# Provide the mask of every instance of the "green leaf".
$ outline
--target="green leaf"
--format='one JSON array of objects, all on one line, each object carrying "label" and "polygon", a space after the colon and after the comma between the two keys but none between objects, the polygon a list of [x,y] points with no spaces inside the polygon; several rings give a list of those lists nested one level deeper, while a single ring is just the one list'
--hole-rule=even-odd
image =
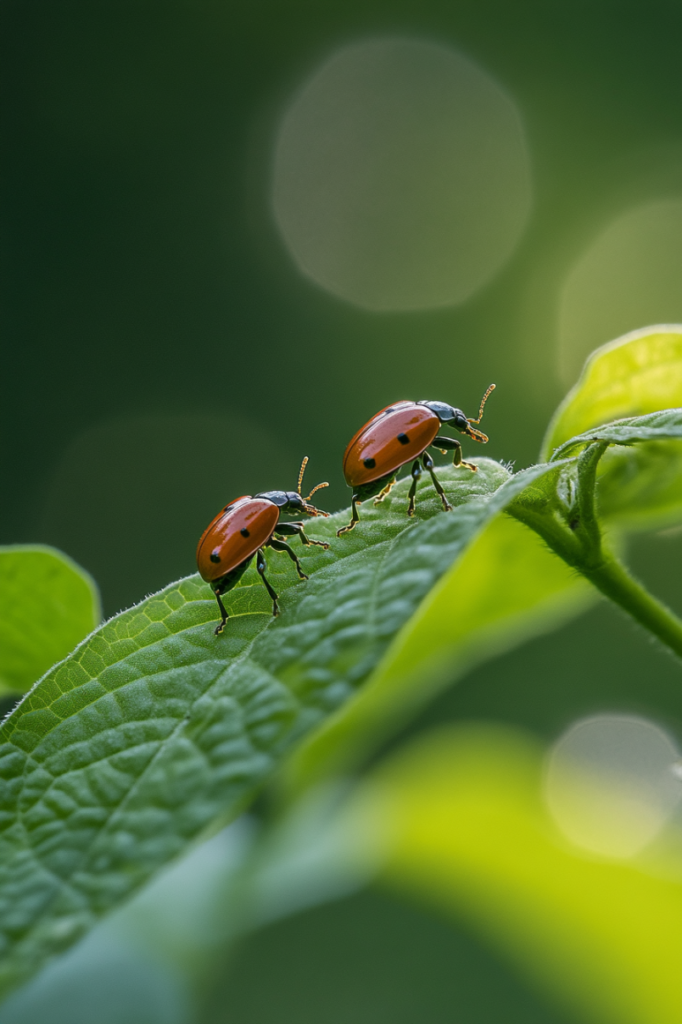
[{"label": "green leaf", "polygon": [[101,618],[98,591],[92,578],[65,555],[54,549],[41,546],[13,546],[0,548],[0,692],[20,692],[28,688],[49,668],[64,657],[95,628]]},{"label": "green leaf", "polygon": [[213,636],[218,613],[211,590],[195,576],[180,581],[106,623],[32,690],[2,727],[0,754],[0,936],[5,956],[0,972],[0,984],[6,988],[39,967],[46,957],[66,947],[200,834],[239,813],[297,742],[354,694],[380,660],[394,636],[491,515],[546,466],[512,479],[501,465],[482,459],[477,475],[450,467],[439,471],[455,511],[444,515],[431,485],[421,485],[415,521],[405,517],[407,481],[400,482],[382,506],[363,505],[363,522],[350,534],[337,539],[334,530],[347,520],[348,512],[309,524],[310,536],[332,540],[332,550],[303,549],[302,562],[311,579],[300,583],[286,554],[268,554],[270,579],[281,595],[282,616],[273,621],[267,595],[253,568],[225,600],[232,617],[221,637]]},{"label": "green leaf", "polygon": [[625,419],[592,429],[565,442],[556,449],[551,459],[558,460],[575,453],[577,449],[598,441],[606,441],[611,445],[624,446],[608,452],[599,466],[599,510],[601,518],[628,529],[641,529],[670,524],[682,520],[682,409],[677,408]]},{"label": "green leaf", "polygon": [[594,442],[605,441],[617,445],[630,445],[647,441],[664,441],[682,438],[682,408],[672,408],[637,417],[626,418],[597,427],[573,437],[555,449],[550,461],[558,461],[573,453],[576,448],[585,446]]},{"label": "green leaf", "polygon": [[682,325],[666,325],[646,328],[627,335],[596,350],[588,359],[579,380],[559,407],[549,426],[542,447],[541,460],[548,460],[555,449],[573,437],[612,420],[682,406]]},{"label": "green leaf", "polygon": [[500,512],[489,519],[467,549],[426,598],[415,615],[402,628],[358,697],[338,711],[297,751],[287,767],[286,786],[294,792],[327,774],[348,771],[442,689],[460,678],[476,664],[509,650],[531,637],[550,630],[587,607],[597,596],[596,591],[557,557],[533,531]]},{"label": "green leaf", "polygon": [[[558,409],[548,429],[542,448],[542,458],[563,457],[575,444],[604,434],[597,428],[615,419],[622,429],[628,421],[625,417],[641,417],[641,426],[645,426],[646,414],[679,408],[682,404],[682,325],[667,325],[647,328],[634,332],[598,349],[589,357],[579,380]],[[664,421],[652,422],[648,437],[642,432],[630,440],[648,440],[647,448],[620,449],[607,453],[600,466],[599,502],[601,516],[626,529],[649,529],[682,521],[682,445],[677,429],[667,433]],[[612,440],[627,443],[627,430],[619,429],[612,434]]]},{"label": "green leaf", "polygon": [[622,862],[588,856],[569,844],[554,824],[543,802],[543,751],[534,739],[506,728],[486,726],[450,728],[427,737],[392,759],[361,790],[349,821],[358,839],[382,844],[386,858],[384,881],[470,922],[535,981],[554,992],[560,1004],[567,1002],[588,1018],[614,1024],[674,1024],[682,1018],[682,989],[679,983],[679,964],[682,957],[682,898],[680,837],[672,833],[634,860]]}]

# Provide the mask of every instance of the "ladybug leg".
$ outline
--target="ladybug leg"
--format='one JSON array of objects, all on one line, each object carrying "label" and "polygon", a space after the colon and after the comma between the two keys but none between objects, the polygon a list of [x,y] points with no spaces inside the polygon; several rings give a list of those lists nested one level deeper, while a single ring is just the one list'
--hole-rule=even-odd
[{"label": "ladybug leg", "polygon": [[357,494],[354,493],[352,497],[352,517],[350,523],[337,531],[337,538],[344,534],[351,531],[359,521],[359,517],[357,509],[358,498]]},{"label": "ladybug leg", "polygon": [[434,464],[433,460],[428,452],[424,452],[422,458],[424,466],[430,475],[435,488],[440,497],[444,510],[447,511],[452,510],[452,506],[450,505],[440,482],[437,478],[434,469]]},{"label": "ladybug leg", "polygon": [[456,439],[441,435],[434,439],[431,446],[439,450],[445,455],[448,451],[454,451],[453,462],[453,466],[462,466],[467,468],[474,472],[477,472],[477,466],[462,459],[462,452],[461,443]]},{"label": "ladybug leg", "polygon": [[303,571],[299,560],[293,549],[283,540],[272,537],[268,543],[268,544],[273,550],[286,552],[295,564],[298,574],[301,579],[306,580],[309,578]]},{"label": "ladybug leg", "polygon": [[388,474],[366,484],[356,485],[352,498],[352,515],[351,522],[345,527],[337,531],[337,537],[352,530],[359,521],[357,506],[364,501],[379,495],[382,490],[386,487],[393,475],[394,474]]},{"label": "ladybug leg", "polygon": [[273,603],[273,617],[279,615],[278,596],[266,578],[265,573],[267,566],[262,549],[259,548],[257,552],[256,561],[257,570],[260,575]]},{"label": "ladybug leg", "polygon": [[422,469],[418,458],[413,464],[411,469],[412,483],[408,494],[409,502],[407,513],[408,516],[413,516],[415,509],[415,499],[418,480],[419,480],[422,474]]},{"label": "ladybug leg", "polygon": [[307,545],[319,546],[325,549],[330,548],[328,543],[311,539],[304,533],[304,524],[301,522],[295,522],[291,523],[279,523],[274,534],[278,537],[283,536],[299,536],[302,544]]},{"label": "ladybug leg", "polygon": [[477,466],[462,459],[461,446],[458,441],[458,449],[456,449],[453,459],[453,465],[457,467],[460,466],[467,468],[473,472],[477,472],[478,468]]},{"label": "ladybug leg", "polygon": [[393,477],[375,498],[373,503],[375,506],[381,503],[387,497],[394,485],[396,481],[396,477]]},{"label": "ladybug leg", "polygon": [[221,590],[217,587],[214,592],[219,608],[221,616],[221,621],[214,631],[214,635],[218,636],[221,634],[229,617],[227,612],[221,599]]},{"label": "ladybug leg", "polygon": [[229,617],[221,598],[221,596],[234,588],[244,574],[252,560],[252,556],[250,556],[221,578],[212,583],[211,588],[218,604],[221,616],[221,621],[214,631],[216,636],[221,634]]}]

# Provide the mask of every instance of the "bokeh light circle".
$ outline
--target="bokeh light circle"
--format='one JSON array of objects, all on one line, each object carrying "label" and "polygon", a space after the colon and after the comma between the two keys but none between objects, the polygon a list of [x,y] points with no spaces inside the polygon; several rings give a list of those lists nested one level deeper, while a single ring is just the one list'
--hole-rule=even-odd
[{"label": "bokeh light circle", "polygon": [[526,223],[532,202],[529,163],[520,115],[507,93],[473,61],[445,45],[410,39],[390,38],[363,41],[339,50],[310,77],[284,114],[276,144],[273,179],[274,216],[295,262],[306,275],[337,296],[366,309],[380,311],[423,309],[461,303],[488,282],[512,254]]},{"label": "bokeh light circle", "polygon": [[594,348],[626,333],[651,324],[682,322],[682,199],[662,199],[632,207],[613,220],[595,239],[571,269],[562,288],[559,311],[559,368],[562,381],[568,386],[574,382],[586,357]]},{"label": "bokeh light circle", "polygon": [[545,778],[545,795],[554,820],[566,837],[577,846],[594,853],[613,858],[627,858],[636,854],[654,839],[671,816],[682,794],[682,785],[676,771],[678,753],[672,740],[664,730],[642,717],[621,715],[599,715],[575,722],[555,743],[548,757]]}]

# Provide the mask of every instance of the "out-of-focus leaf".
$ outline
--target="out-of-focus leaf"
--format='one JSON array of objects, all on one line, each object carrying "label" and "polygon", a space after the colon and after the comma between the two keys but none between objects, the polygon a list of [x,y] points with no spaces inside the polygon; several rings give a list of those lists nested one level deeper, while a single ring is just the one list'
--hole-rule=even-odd
[{"label": "out-of-focus leaf", "polygon": [[92,578],[65,555],[52,548],[40,546],[12,546],[0,548],[0,692],[20,692],[26,690],[48,669],[63,658],[94,629],[101,619],[98,590]]},{"label": "out-of-focus leaf", "polygon": [[332,550],[304,549],[301,558],[311,580],[299,582],[286,555],[271,553],[269,575],[282,596],[280,619],[272,620],[269,600],[253,568],[225,601],[233,617],[221,637],[215,637],[216,607],[210,589],[195,576],[176,583],[108,622],[39,682],[4,724],[0,738],[0,934],[4,956],[0,969],[0,985],[7,988],[39,967],[48,956],[70,945],[100,916],[129,895],[205,829],[235,816],[299,741],[358,690],[378,664],[394,637],[487,522],[532,481],[555,467],[539,466],[513,477],[497,463],[481,459],[477,475],[447,467],[440,472],[454,511],[444,514],[430,484],[421,486],[416,520],[405,517],[407,481],[402,481],[380,507],[364,506],[361,525],[340,540],[334,534],[349,513],[309,524],[310,535],[332,541]]},{"label": "out-of-focus leaf", "polygon": [[560,835],[542,801],[543,753],[534,740],[502,727],[470,726],[440,731],[399,754],[368,783],[356,806],[358,837],[368,832],[382,841],[387,857],[384,879],[470,921],[535,980],[599,1024],[677,1024],[682,1018],[680,967],[682,957],[682,860],[671,846],[629,862],[608,861],[581,854]]},{"label": "out-of-focus leaf", "polygon": [[682,325],[662,325],[636,331],[598,349],[588,359],[579,380],[559,407],[550,424],[543,443],[541,458],[547,461],[555,449],[573,437],[612,420],[682,406]]},{"label": "out-of-focus leaf", "polygon": [[348,771],[440,690],[476,665],[509,649],[575,615],[597,598],[597,592],[548,549],[534,532],[503,514],[497,514],[486,524],[468,549],[436,586],[412,619],[404,626],[359,695],[327,721],[292,757],[285,780],[294,790],[328,773]]},{"label": "out-of-focus leaf", "polygon": [[600,466],[598,487],[599,513],[604,520],[628,531],[652,529],[673,525],[682,521],[682,441],[653,441],[643,445],[637,445],[627,449],[613,448],[606,452]]}]

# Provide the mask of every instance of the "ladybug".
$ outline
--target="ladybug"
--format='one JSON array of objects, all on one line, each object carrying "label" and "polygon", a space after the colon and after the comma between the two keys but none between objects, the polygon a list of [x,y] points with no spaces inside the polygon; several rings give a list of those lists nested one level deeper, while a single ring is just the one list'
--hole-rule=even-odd
[{"label": "ladybug", "polygon": [[417,483],[422,473],[421,458],[424,468],[429,472],[444,509],[451,510],[444,491],[435,474],[433,460],[426,450],[430,445],[444,453],[454,451],[453,464],[477,471],[476,466],[463,460],[460,442],[456,439],[437,434],[442,424],[451,426],[475,440],[485,444],[489,438],[471,424],[480,424],[487,398],[495,388],[494,383],[486,390],[480,405],[478,419],[467,418],[462,411],[442,402],[434,401],[401,401],[383,409],[365,424],[350,441],[344,454],[343,469],[346,481],[353,490],[351,522],[337,532],[338,537],[353,529],[359,519],[357,505],[364,500],[375,496],[375,504],[381,502],[390,491],[395,482],[397,471],[412,460],[411,474],[412,480],[409,494],[408,517],[414,514]]},{"label": "ladybug", "polygon": [[197,546],[196,559],[199,572],[203,580],[210,584],[219,606],[221,621],[214,631],[217,636],[224,630],[228,615],[220,596],[234,588],[256,554],[256,567],[273,602],[273,616],[279,615],[278,596],[265,576],[266,566],[263,548],[268,546],[277,551],[285,551],[294,562],[300,579],[307,579],[296,554],[282,537],[298,535],[304,545],[313,545],[328,548],[330,544],[310,539],[305,535],[302,522],[280,523],[280,516],[284,513],[303,512],[310,516],[330,515],[309,503],[312,496],[317,490],[328,486],[327,482],[316,485],[306,499],[301,496],[301,484],[309,457],[305,457],[301,466],[296,492],[276,491],[262,492],[253,496],[242,496],[223,508],[203,533]]}]

